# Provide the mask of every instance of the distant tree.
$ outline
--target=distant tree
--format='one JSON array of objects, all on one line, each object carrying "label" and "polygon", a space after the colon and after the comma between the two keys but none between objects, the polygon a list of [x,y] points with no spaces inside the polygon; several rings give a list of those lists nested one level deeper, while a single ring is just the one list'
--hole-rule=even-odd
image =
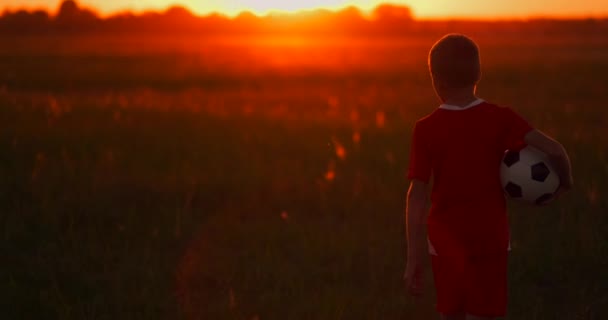
[{"label": "distant tree", "polygon": [[249,22],[249,23],[258,21],[259,19],[255,14],[250,11],[243,11],[238,14],[235,19],[237,21]]},{"label": "distant tree", "polygon": [[189,11],[186,7],[174,5],[176,6],[172,6],[165,11],[165,15],[173,18],[190,19],[195,17],[191,11]]},{"label": "distant tree", "polygon": [[16,12],[5,12],[0,20],[0,31],[4,33],[39,33],[48,30],[50,19],[48,13],[41,10],[30,12],[24,10],[20,10]]},{"label": "distant tree", "polygon": [[365,19],[363,15],[357,7],[351,6],[334,13],[334,18],[337,28],[343,32],[348,33],[352,33],[359,34],[365,31],[368,27],[369,21]]},{"label": "distant tree", "polygon": [[162,15],[160,25],[161,23],[162,28],[168,31],[192,31],[196,30],[199,23],[199,21],[195,15],[190,11],[186,8],[181,6],[172,6],[165,11]]},{"label": "distant tree", "polygon": [[80,10],[76,2],[72,0],[64,0],[60,5],[57,17],[59,19],[72,19],[76,17],[79,13]]},{"label": "distant tree", "polygon": [[249,34],[259,32],[261,28],[261,19],[250,11],[243,11],[238,16],[233,19],[232,24],[232,30],[226,30],[228,31],[232,31],[241,33],[245,34]]},{"label": "distant tree", "polygon": [[81,9],[74,0],[64,0],[61,4],[56,17],[55,18],[55,24],[58,29],[63,32],[79,32],[90,31],[96,28],[99,24],[100,20],[93,11],[86,9]]},{"label": "distant tree", "polygon": [[202,29],[204,33],[209,34],[217,34],[222,35],[232,33],[246,33],[243,27],[236,24],[235,21],[221,14],[217,13],[213,13],[206,16],[201,19]]},{"label": "distant tree", "polygon": [[118,33],[126,31],[130,23],[136,19],[136,16],[131,12],[122,12],[111,16],[105,19],[104,23],[104,30]]},{"label": "distant tree", "polygon": [[410,29],[414,21],[412,12],[409,7],[390,4],[382,4],[375,8],[373,12],[373,19],[378,31],[385,34],[401,34]]},{"label": "distant tree", "polygon": [[354,6],[349,6],[335,13],[338,18],[346,20],[357,21],[363,19],[363,15],[359,8],[358,8]]},{"label": "distant tree", "polygon": [[373,13],[373,17],[378,20],[385,21],[413,21],[413,14],[410,8],[406,6],[401,6],[390,4],[382,4],[374,9]]}]

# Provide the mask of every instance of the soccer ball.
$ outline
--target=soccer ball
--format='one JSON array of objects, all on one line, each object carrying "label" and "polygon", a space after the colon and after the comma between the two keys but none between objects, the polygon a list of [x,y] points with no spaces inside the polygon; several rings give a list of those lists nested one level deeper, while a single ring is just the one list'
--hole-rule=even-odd
[{"label": "soccer ball", "polygon": [[500,177],[503,188],[508,197],[516,200],[534,204],[539,204],[550,200],[559,187],[560,183],[559,178],[549,160],[547,155],[541,151],[530,146],[527,146],[520,150],[507,150],[504,155],[500,169]]}]

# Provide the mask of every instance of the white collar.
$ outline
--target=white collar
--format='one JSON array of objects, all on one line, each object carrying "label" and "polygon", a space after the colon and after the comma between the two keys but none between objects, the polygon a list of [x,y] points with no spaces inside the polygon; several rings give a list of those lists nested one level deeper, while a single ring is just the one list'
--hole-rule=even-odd
[{"label": "white collar", "polygon": [[444,104],[440,105],[439,109],[452,110],[458,111],[468,109],[483,103],[485,101],[479,98],[474,101],[466,106],[462,107],[448,104]]}]

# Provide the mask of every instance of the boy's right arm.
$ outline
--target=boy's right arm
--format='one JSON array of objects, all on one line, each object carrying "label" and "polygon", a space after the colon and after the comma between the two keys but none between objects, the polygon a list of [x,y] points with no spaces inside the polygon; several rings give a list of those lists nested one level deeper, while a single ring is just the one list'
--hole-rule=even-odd
[{"label": "boy's right arm", "polygon": [[428,183],[418,180],[412,180],[407,196],[406,215],[407,258],[407,263],[405,273],[406,286],[410,295],[417,296],[422,293],[422,261],[427,251],[426,244],[426,222],[428,195]]},{"label": "boy's right arm", "polygon": [[572,188],[573,180],[570,160],[564,147],[557,141],[538,130],[532,130],[526,134],[524,140],[526,144],[536,148],[547,154],[552,162],[557,167],[555,168],[560,179],[560,187],[557,194],[567,191]]},{"label": "boy's right arm", "polygon": [[428,198],[428,183],[432,175],[431,156],[428,147],[424,139],[424,130],[421,134],[419,123],[418,121],[414,128],[412,136],[412,144],[410,152],[410,160],[408,172],[408,177],[411,181],[407,196],[406,215],[407,251],[407,264],[405,272],[406,287],[411,295],[416,296],[421,295],[422,285],[422,260],[425,254],[426,240],[425,232],[426,230],[426,210]]}]

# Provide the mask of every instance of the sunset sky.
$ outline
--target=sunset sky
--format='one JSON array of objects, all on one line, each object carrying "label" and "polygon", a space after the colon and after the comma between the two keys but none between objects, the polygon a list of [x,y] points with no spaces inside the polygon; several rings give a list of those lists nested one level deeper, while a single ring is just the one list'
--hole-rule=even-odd
[{"label": "sunset sky", "polygon": [[[534,16],[555,16],[559,17],[572,16],[608,16],[608,0],[461,0],[394,0],[390,3],[409,5],[417,17],[422,18],[462,17],[485,18],[522,18]],[[98,9],[104,15],[118,11],[133,10],[138,12],[149,9],[163,9],[176,3],[187,7],[199,14],[204,14],[212,12],[220,12],[232,16],[245,9],[261,15],[274,10],[289,11],[319,8],[336,9],[352,5],[357,6],[364,10],[368,10],[385,1],[379,0],[263,0],[80,0],[80,5]],[[0,8],[44,8],[53,11],[58,7],[60,0],[0,0]]]}]

